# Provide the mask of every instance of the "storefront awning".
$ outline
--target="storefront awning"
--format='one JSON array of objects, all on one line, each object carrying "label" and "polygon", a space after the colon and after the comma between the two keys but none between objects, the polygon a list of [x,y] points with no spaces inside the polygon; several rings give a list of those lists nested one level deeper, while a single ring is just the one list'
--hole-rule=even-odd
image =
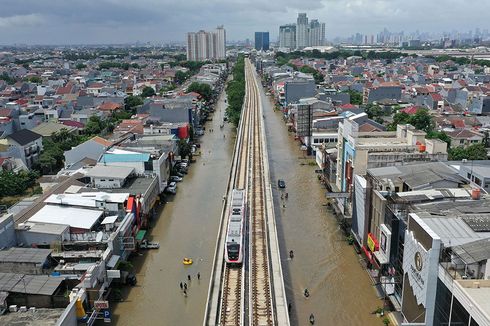
[{"label": "storefront awning", "polygon": [[143,240],[146,234],[146,230],[140,230],[136,235],[135,240],[139,242]]}]

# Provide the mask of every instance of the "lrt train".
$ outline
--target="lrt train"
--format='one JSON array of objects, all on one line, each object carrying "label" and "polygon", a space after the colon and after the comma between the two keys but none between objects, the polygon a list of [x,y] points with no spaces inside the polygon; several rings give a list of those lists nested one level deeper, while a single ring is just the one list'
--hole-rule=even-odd
[{"label": "lrt train", "polygon": [[246,207],[246,191],[243,189],[233,189],[232,191],[231,208],[228,217],[228,227],[226,236],[225,259],[226,263],[230,265],[239,265],[243,263],[244,249]]}]

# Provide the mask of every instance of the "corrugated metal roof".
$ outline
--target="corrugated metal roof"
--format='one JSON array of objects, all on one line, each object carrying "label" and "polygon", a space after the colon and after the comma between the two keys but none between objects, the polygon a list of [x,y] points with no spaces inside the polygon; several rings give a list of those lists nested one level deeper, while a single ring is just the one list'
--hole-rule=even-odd
[{"label": "corrugated metal roof", "polygon": [[482,239],[461,245],[452,247],[452,251],[458,256],[467,264],[477,263],[484,260],[490,259],[490,239]]},{"label": "corrugated metal roof", "polygon": [[6,250],[0,251],[0,263],[6,263],[10,262],[17,263],[28,263],[43,264],[52,251],[51,249],[26,248],[13,247]]}]

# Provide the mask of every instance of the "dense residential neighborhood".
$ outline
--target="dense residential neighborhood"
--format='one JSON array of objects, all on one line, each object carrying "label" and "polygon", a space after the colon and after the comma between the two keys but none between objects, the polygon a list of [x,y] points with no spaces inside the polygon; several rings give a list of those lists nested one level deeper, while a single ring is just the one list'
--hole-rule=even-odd
[{"label": "dense residential neighborhood", "polygon": [[[175,288],[186,299],[192,281],[210,280],[205,319],[215,307],[211,299],[213,289],[224,300],[220,273],[237,271],[247,264],[226,261],[229,247],[244,243],[259,206],[266,212],[268,226],[249,237],[254,240],[266,234],[261,251],[268,260],[261,267],[274,275],[262,289],[284,291],[275,302],[290,324],[298,323],[300,312],[314,325],[314,312],[300,311],[317,291],[330,291],[322,269],[330,269],[332,252],[323,253],[327,262],[292,267],[306,250],[311,254],[323,251],[333,238],[338,256],[347,256],[355,263],[335,275],[347,275],[356,267],[371,283],[362,285],[350,280],[354,287],[368,286],[362,295],[377,298],[376,309],[360,320],[389,325],[490,325],[490,60],[474,58],[474,53],[488,55],[489,47],[465,48],[458,51],[410,52],[406,48],[425,50],[434,44],[403,46],[404,37],[381,35],[391,41],[375,43],[362,34],[353,45],[325,46],[325,24],[299,13],[297,24],[280,25],[278,44],[269,44],[269,32],[256,32],[255,50],[249,42],[229,47],[223,25],[211,32],[187,32],[187,49],[181,46],[154,47],[154,46],[4,47],[0,53],[0,325],[24,316],[55,325],[93,324],[98,321],[111,322],[112,307],[139,296],[128,291],[142,278],[146,283],[141,288],[158,290],[174,281],[163,267],[148,274],[141,259],[146,249],[160,249],[160,242],[154,241],[153,230],[167,209],[184,232],[171,235],[172,225],[168,220],[157,237],[174,236],[189,244],[184,257],[178,257],[175,237],[164,249],[178,265]],[[285,233],[294,228],[294,236],[303,234],[296,256]],[[234,198],[254,188],[264,196]],[[325,280],[292,281],[299,273]],[[308,228],[315,215],[320,215],[315,234]],[[150,283],[148,275],[156,273],[164,286]],[[237,222],[238,211],[243,219],[235,230],[225,223]],[[196,169],[205,175],[198,185]],[[288,221],[288,211],[301,211]],[[186,181],[196,183],[182,193]],[[217,182],[228,183],[225,194]],[[222,212],[209,214],[210,205]],[[221,233],[234,239],[222,242]],[[197,254],[202,247],[210,248],[207,253]]]},{"label": "dense residential neighborhood", "polygon": [[[37,51],[17,50],[0,52],[0,143],[1,179],[0,196],[2,215],[0,222],[0,266],[0,312],[14,305],[53,309],[55,317],[69,324],[75,316],[88,323],[95,321],[97,310],[109,300],[120,300],[120,284],[134,285],[137,281],[128,261],[132,253],[149,246],[145,235],[165,199],[178,193],[177,183],[188,172],[194,154],[199,155],[199,139],[228,75],[228,62],[189,62],[181,51],[155,52],[145,49],[101,49],[69,51],[42,49]],[[12,279],[21,280],[26,284],[20,289]],[[56,315],[56,308],[67,308]]]}]

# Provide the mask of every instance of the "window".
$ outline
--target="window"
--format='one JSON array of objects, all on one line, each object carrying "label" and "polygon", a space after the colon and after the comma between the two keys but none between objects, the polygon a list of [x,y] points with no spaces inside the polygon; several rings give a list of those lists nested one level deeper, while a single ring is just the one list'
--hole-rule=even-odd
[{"label": "window", "polygon": [[108,179],[108,181],[114,181],[114,179]]},{"label": "window", "polygon": [[464,140],[462,138],[460,141],[460,144],[464,144]]},{"label": "window", "polygon": [[471,179],[471,173],[467,173],[467,178],[470,179]]},{"label": "window", "polygon": [[475,182],[476,184],[481,186],[481,180],[479,178],[475,177]]},{"label": "window", "polygon": [[101,182],[105,182],[107,180],[103,179],[100,179]]}]

